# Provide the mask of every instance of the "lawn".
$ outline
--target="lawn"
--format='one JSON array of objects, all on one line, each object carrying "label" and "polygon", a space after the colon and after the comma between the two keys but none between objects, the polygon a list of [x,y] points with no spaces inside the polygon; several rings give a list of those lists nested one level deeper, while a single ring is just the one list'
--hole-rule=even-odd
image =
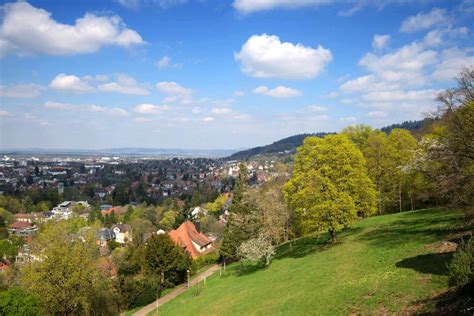
[{"label": "lawn", "polygon": [[404,314],[416,311],[425,299],[432,297],[448,288],[446,263],[450,260],[454,244],[442,242],[468,229],[464,224],[464,213],[442,209],[429,209],[368,218],[361,221],[340,234],[338,244],[327,244],[327,236],[300,239],[280,246],[270,268],[262,269],[247,264],[242,272],[238,264],[230,265],[222,276],[217,273],[207,279],[206,285],[201,285],[199,293],[193,288],[159,308],[160,315],[292,315],[315,314],[321,315],[350,314]]}]

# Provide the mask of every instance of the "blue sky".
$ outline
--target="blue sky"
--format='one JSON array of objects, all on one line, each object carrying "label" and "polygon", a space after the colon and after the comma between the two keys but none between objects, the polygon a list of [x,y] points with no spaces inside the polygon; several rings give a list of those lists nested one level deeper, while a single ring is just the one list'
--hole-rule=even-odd
[{"label": "blue sky", "polygon": [[47,1],[2,2],[0,26],[0,148],[85,148],[140,147],[226,149],[250,147],[270,143],[281,138],[304,132],[337,131],[347,125],[363,123],[378,127],[407,120],[419,119],[436,108],[435,96],[440,90],[455,85],[453,78],[462,66],[474,65],[474,1],[336,0],[238,0],[232,1],[186,0]]}]

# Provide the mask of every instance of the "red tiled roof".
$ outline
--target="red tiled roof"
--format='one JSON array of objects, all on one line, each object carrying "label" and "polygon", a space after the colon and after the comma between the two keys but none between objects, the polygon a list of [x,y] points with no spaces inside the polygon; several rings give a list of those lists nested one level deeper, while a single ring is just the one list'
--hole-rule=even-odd
[{"label": "red tiled roof", "polygon": [[19,221],[12,223],[10,226],[11,229],[26,229],[33,225],[31,225],[31,223],[20,221]]},{"label": "red tiled roof", "polygon": [[210,239],[202,233],[197,231],[193,223],[189,221],[186,221],[178,227],[178,229],[170,231],[168,234],[173,241],[188,251],[192,257],[194,259],[202,254],[194,245],[193,242],[202,247],[207,245],[211,243]]}]

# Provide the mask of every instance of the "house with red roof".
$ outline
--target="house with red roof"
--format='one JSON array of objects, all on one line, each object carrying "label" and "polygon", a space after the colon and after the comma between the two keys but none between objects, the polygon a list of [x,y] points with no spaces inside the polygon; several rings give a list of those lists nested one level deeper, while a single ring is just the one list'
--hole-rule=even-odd
[{"label": "house with red roof", "polygon": [[196,229],[195,225],[191,221],[187,221],[182,224],[175,230],[170,231],[168,234],[173,241],[177,244],[183,248],[190,254],[193,259],[210,252],[214,249],[212,242],[206,235]]}]

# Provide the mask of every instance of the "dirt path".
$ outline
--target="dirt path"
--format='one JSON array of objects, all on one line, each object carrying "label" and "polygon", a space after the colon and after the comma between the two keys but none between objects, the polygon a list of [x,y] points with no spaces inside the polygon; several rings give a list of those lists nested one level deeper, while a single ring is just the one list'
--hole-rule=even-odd
[{"label": "dirt path", "polygon": [[[144,316],[155,309],[156,309],[157,305],[160,306],[165,303],[173,299],[187,290],[187,284],[182,284],[177,287],[172,291],[164,296],[160,298],[156,301],[147,305],[133,314],[133,316]],[[220,266],[216,264],[211,267],[207,270],[199,274],[190,281],[190,286],[194,286],[194,285],[208,277],[218,270]]]}]

